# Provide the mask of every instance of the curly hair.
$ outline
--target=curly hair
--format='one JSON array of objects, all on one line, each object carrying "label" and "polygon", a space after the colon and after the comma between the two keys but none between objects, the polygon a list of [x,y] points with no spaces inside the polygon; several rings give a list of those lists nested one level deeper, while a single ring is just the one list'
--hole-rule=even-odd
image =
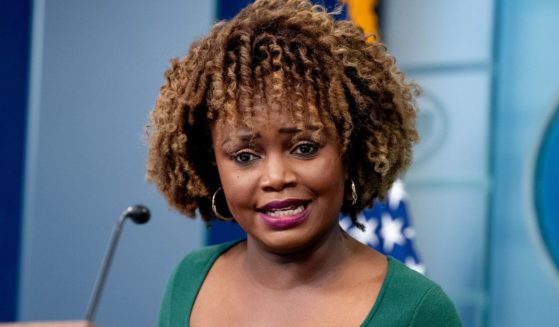
[{"label": "curly hair", "polygon": [[233,19],[216,23],[207,36],[192,44],[185,58],[172,60],[148,123],[148,146],[147,179],[156,185],[170,205],[185,215],[193,217],[197,208],[206,223],[215,218],[211,209],[211,195],[221,186],[211,142],[210,124],[226,124],[250,126],[256,101],[274,105],[287,99],[294,105],[281,107],[299,124],[309,119],[334,135],[340,146],[343,162],[356,186],[358,197],[357,203],[351,204],[351,189],[347,183],[341,212],[349,215],[358,227],[357,214],[378,198],[382,199],[394,181],[410,165],[413,144],[418,140],[415,124],[417,87],[412,83],[407,83],[383,43],[367,41],[368,36],[351,21],[336,21],[323,7],[311,4],[305,0],[258,0],[245,8]]}]

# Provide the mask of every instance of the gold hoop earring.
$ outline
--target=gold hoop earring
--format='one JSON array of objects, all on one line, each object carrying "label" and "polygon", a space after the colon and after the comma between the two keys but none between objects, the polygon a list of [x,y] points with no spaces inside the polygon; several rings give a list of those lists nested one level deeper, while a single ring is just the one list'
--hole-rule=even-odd
[{"label": "gold hoop earring", "polygon": [[353,206],[357,203],[358,197],[355,184],[353,180],[351,180],[351,190],[352,192],[351,197],[352,199],[351,206]]},{"label": "gold hoop earring", "polygon": [[214,193],[212,197],[212,210],[216,218],[223,221],[232,221],[233,219],[232,217],[230,218],[225,217],[218,213],[217,208],[215,204],[215,199],[219,191],[222,190],[222,187],[219,187]]}]

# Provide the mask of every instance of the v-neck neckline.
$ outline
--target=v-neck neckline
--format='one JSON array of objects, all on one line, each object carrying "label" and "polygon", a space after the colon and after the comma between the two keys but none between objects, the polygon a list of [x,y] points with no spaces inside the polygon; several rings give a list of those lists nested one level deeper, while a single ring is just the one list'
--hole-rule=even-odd
[{"label": "v-neck neckline", "polygon": [[[190,319],[194,305],[203,284],[206,279],[209,272],[219,257],[236,245],[246,240],[245,238],[240,240],[232,241],[217,245],[217,250],[208,260],[202,270],[196,287],[196,295],[191,298],[186,309],[187,311],[187,326],[190,326]],[[374,304],[360,325],[362,327],[367,326],[373,318],[381,305],[392,278],[394,271],[394,259],[387,255],[387,272],[382,283],[381,287]]]}]

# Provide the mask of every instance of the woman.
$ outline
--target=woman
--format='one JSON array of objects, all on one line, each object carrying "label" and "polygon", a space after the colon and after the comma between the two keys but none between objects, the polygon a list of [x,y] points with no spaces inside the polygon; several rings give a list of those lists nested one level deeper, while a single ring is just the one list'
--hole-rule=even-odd
[{"label": "woman", "polygon": [[234,220],[248,233],[248,239],[205,248],[189,254],[176,269],[169,283],[160,315],[160,326],[460,326],[454,307],[439,286],[392,259],[382,255],[354,240],[338,226],[338,212],[350,215],[354,224],[363,228],[355,219],[358,213],[386,193],[393,181],[409,165],[413,143],[418,139],[415,127],[415,86],[405,83],[392,58],[380,43],[367,43],[367,36],[350,21],[337,22],[322,8],[301,0],[260,0],[247,7],[232,20],[217,23],[205,38],[193,44],[185,58],[173,61],[151,116],[149,139],[148,179],[155,183],[171,206],[188,216],[194,216],[196,209],[208,224],[214,219]]}]

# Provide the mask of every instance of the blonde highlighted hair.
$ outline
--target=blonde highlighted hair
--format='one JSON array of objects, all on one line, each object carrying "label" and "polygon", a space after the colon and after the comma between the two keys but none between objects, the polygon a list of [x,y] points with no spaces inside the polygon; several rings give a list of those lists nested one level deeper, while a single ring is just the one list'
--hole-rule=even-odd
[{"label": "blonde highlighted hair", "polygon": [[[405,81],[394,60],[381,43],[370,43],[363,31],[350,21],[335,21],[323,7],[311,4],[304,0],[257,0],[243,10],[233,19],[216,23],[205,37],[194,43],[184,58],[172,60],[151,115],[148,127],[149,150],[147,168],[147,179],[156,185],[171,206],[188,216],[194,216],[197,208],[205,221],[214,219],[211,209],[211,196],[220,184],[211,141],[210,124],[250,125],[256,103],[266,103],[290,114],[298,124],[304,124],[306,118],[333,134],[339,143],[345,165],[351,179],[355,182],[358,195],[357,204],[351,205],[351,188],[346,186],[346,196],[341,211],[356,220],[357,213],[373,204],[374,199],[383,197],[393,182],[408,166],[411,160],[413,143],[418,140],[415,124],[416,112],[415,102],[416,86]],[[292,104],[285,107],[285,100]]]}]

